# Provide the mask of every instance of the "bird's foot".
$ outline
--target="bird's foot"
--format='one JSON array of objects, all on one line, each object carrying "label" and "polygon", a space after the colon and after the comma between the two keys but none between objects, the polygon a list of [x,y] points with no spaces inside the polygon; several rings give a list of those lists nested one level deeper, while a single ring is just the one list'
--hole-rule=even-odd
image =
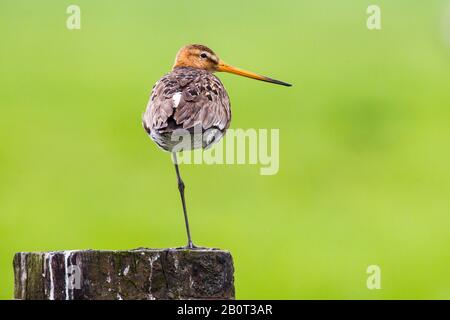
[{"label": "bird's foot", "polygon": [[191,241],[190,243],[189,243],[185,246],[176,248],[176,249],[181,250],[214,250],[214,248],[203,247],[194,245]]}]

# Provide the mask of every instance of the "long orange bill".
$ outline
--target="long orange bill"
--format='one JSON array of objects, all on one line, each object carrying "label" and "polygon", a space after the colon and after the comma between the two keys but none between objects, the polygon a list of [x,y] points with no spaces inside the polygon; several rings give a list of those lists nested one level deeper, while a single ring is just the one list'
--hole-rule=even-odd
[{"label": "long orange bill", "polygon": [[258,80],[276,84],[286,86],[291,86],[291,84],[277,80],[261,75],[252,72],[237,68],[233,66],[227,64],[220,60],[219,65],[217,70],[221,72],[226,72],[231,73],[250,78]]}]

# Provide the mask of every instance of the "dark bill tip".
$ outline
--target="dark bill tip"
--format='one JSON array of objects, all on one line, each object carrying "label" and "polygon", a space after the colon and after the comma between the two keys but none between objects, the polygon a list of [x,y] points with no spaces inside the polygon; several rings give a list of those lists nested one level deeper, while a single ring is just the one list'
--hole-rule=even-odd
[{"label": "dark bill tip", "polygon": [[262,81],[264,81],[275,84],[285,86],[290,87],[293,85],[285,82],[270,78],[266,77],[267,78]]}]

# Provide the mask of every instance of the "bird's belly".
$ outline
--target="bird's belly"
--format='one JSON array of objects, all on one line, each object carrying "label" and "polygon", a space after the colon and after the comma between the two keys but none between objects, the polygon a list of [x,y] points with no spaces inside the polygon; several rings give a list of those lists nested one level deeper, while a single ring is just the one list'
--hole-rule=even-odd
[{"label": "bird's belly", "polygon": [[150,131],[149,137],[162,149],[169,152],[174,152],[197,149],[201,148],[206,149],[210,148],[213,145],[221,140],[225,132],[217,128],[212,128],[205,131],[199,130],[177,130],[169,132]]}]

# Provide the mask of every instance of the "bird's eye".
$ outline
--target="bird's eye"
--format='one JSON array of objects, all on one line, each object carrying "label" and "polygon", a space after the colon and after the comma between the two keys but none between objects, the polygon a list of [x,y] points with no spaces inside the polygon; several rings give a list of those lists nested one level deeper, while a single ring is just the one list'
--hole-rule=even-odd
[{"label": "bird's eye", "polygon": [[205,53],[201,53],[201,56],[200,54],[201,58],[206,59],[207,58],[207,54]]}]

